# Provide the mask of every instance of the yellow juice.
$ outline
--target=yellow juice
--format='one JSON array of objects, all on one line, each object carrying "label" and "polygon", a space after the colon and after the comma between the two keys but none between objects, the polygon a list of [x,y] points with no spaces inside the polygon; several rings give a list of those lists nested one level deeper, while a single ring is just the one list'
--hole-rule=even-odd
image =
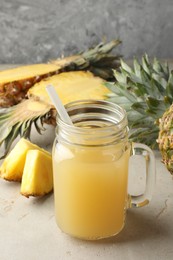
[{"label": "yellow juice", "polygon": [[55,153],[53,162],[55,207],[57,224],[64,232],[76,237],[87,239],[97,239],[112,236],[120,232],[124,225],[127,200],[128,161],[130,154],[130,150],[129,146],[125,151],[122,151],[122,145],[116,146],[111,150],[105,150],[98,147],[96,148],[87,148],[82,150],[78,149],[70,149],[68,147],[58,143],[55,148]]}]

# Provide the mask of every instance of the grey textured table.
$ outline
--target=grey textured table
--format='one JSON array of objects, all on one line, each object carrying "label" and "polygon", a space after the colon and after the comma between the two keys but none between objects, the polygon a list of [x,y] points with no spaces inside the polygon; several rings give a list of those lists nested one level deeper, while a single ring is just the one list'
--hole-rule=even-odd
[{"label": "grey textured table", "polygon": [[[123,260],[132,260],[139,259],[144,260],[173,259],[173,179],[161,162],[161,158],[158,152],[156,152],[156,160],[157,180],[152,200],[148,206],[137,209],[129,209],[127,213],[127,219],[125,227],[121,233],[115,237],[109,239],[92,242],[79,240],[70,237],[60,231],[55,222],[54,213],[53,194],[40,198],[26,198],[20,195],[20,183],[10,183],[0,179],[0,260],[36,260],[40,259],[45,260],[85,260],[89,259],[110,260],[114,259]],[[33,132],[32,139],[41,145],[46,140],[45,144],[47,149],[51,149],[54,128],[49,127],[44,136],[40,136]],[[134,173],[134,167],[139,171],[144,169],[139,160],[133,160],[131,163]],[[136,187],[136,191],[141,188],[139,184],[141,177],[135,177]],[[133,190],[133,187],[128,188]]]}]

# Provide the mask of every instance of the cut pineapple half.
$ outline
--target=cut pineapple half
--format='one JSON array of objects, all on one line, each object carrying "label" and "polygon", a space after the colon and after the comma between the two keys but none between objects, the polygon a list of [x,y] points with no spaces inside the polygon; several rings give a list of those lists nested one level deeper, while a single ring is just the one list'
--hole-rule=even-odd
[{"label": "cut pineapple half", "polygon": [[[5,159],[2,164],[0,168],[0,177],[6,179],[4,180],[13,181],[21,181],[23,173],[25,162],[27,152],[32,149],[37,149],[42,150],[41,148],[27,140],[23,138],[20,139],[20,140],[11,151],[7,157]],[[49,153],[45,151],[48,155]]]},{"label": "cut pineapple half", "polygon": [[37,131],[40,133],[44,130],[43,123],[48,123],[55,124],[56,113],[52,103],[48,95],[46,90],[46,86],[50,84],[54,85],[55,89],[64,105],[77,100],[92,99],[100,100],[107,99],[107,95],[112,92],[104,85],[105,81],[99,77],[95,77],[91,72],[78,71],[74,72],[65,72],[51,77],[38,83],[28,91],[29,99],[24,101],[17,105],[7,109],[0,111],[0,144],[6,143],[6,148],[4,153],[1,158],[4,158],[8,151],[12,143],[19,134],[23,137],[28,138],[30,137],[31,127],[34,122]]},{"label": "cut pineapple half", "polygon": [[32,196],[41,196],[46,194],[52,191],[53,187],[53,179],[52,164],[52,160],[51,155],[46,152],[39,150],[29,150],[26,157],[26,160],[23,174],[21,186],[21,194],[27,197]]},{"label": "cut pineapple half", "polygon": [[43,79],[62,72],[65,71],[84,70],[88,70],[92,71],[95,75],[99,76],[105,79],[112,78],[113,75],[112,70],[119,67],[119,56],[110,55],[111,50],[119,44],[120,44],[120,40],[114,40],[105,44],[101,43],[93,48],[79,54],[54,61],[48,64],[37,64],[29,65],[11,69],[10,70],[0,71],[0,107],[9,107],[19,103],[21,100],[26,98],[27,90],[31,87],[37,82],[39,82]]}]

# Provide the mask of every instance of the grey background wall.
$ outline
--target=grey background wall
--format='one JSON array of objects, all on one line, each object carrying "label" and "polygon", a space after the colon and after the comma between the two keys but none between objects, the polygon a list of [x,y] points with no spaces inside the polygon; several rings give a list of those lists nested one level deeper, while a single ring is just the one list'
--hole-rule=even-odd
[{"label": "grey background wall", "polygon": [[55,58],[63,54],[67,55],[84,49],[98,43],[104,39],[110,40],[114,38],[120,38],[124,43],[116,50],[126,58],[131,58],[134,56],[140,56],[146,51],[151,57],[156,56],[160,58],[173,58],[173,0],[70,0],[0,0],[0,63],[35,63],[44,62],[50,59]]}]

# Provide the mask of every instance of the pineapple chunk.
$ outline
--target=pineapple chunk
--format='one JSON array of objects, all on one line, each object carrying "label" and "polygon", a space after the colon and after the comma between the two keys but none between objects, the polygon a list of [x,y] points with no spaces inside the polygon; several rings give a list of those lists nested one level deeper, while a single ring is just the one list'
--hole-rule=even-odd
[{"label": "pineapple chunk", "polygon": [[21,184],[21,194],[27,197],[32,196],[41,196],[46,194],[52,191],[53,187],[53,179],[52,160],[51,155],[46,152],[38,150],[29,150],[26,157],[25,165]]},{"label": "pineapple chunk", "polygon": [[[37,146],[38,145],[33,144],[29,141],[23,138],[20,139],[20,140],[15,146],[9,154],[5,159],[2,164],[0,168],[0,177],[1,177],[9,181],[21,181],[23,173],[25,162],[27,152],[32,149],[32,150],[35,149],[43,150]],[[48,152],[45,153],[49,154]]]}]

